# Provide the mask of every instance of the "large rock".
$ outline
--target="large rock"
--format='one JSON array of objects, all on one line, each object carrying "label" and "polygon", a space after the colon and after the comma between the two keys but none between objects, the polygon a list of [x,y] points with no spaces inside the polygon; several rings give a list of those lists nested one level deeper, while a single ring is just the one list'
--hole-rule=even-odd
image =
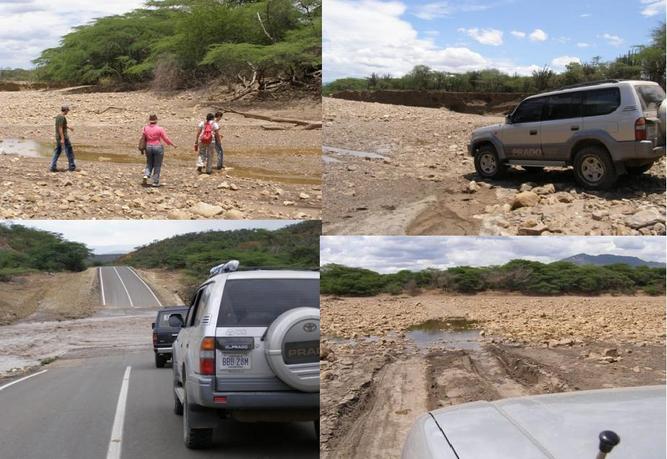
[{"label": "large rock", "polygon": [[538,195],[531,191],[526,191],[515,194],[512,204],[512,209],[515,209],[523,207],[532,207],[538,204],[540,199]]},{"label": "large rock", "polygon": [[222,207],[208,204],[203,202],[199,202],[189,209],[190,211],[198,215],[202,216],[206,218],[211,218],[220,214],[225,210]]},{"label": "large rock", "polygon": [[657,209],[652,208],[642,210],[630,216],[626,217],[625,221],[626,225],[634,229],[638,229],[647,226],[654,225],[658,223],[664,223],[665,219]]}]

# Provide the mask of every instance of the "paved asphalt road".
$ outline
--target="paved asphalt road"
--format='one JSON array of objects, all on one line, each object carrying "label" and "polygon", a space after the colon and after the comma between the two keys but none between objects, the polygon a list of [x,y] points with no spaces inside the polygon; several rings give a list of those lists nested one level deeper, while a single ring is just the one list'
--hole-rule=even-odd
[{"label": "paved asphalt road", "polygon": [[112,307],[127,308],[160,307],[162,306],[154,293],[150,288],[138,275],[133,269],[125,266],[98,267],[98,273],[100,280],[102,302],[105,306]]},{"label": "paved asphalt road", "polygon": [[[118,423],[119,412],[124,411],[122,434],[120,441],[121,458],[199,458],[223,456],[227,458],[283,458],[319,457],[319,446],[312,423],[297,423],[275,424],[251,423],[246,424],[222,420],[216,432],[214,447],[210,450],[192,451],[185,448],[182,439],[182,418],[173,413],[172,380],[171,368],[156,369],[151,350],[139,352],[114,354],[104,357],[60,360],[46,367],[47,371],[7,386],[11,381],[0,382],[0,458],[45,459],[90,459],[107,457],[111,440],[112,426]],[[119,404],[119,396],[128,365],[130,368],[126,404]]]}]

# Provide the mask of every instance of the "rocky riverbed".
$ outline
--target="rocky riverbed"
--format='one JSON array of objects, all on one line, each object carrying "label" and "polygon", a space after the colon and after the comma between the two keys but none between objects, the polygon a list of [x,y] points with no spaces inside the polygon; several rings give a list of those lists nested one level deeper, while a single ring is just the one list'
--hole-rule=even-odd
[{"label": "rocky riverbed", "polygon": [[382,227],[384,234],[519,235],[665,235],[665,158],[658,161],[649,172],[637,177],[622,176],[613,191],[589,192],[577,186],[571,170],[558,168],[535,172],[514,168],[504,179],[485,182],[476,175],[472,158],[466,154],[472,129],[502,121],[501,117],[458,113],[447,110],[348,101],[325,98],[323,107],[325,158],[324,179],[326,188],[323,221],[326,234],[377,234],[377,228]]},{"label": "rocky riverbed", "polygon": [[[320,130],[250,118],[231,112],[225,113],[221,129],[225,151],[225,169],[209,175],[198,175],[195,169],[194,141],[197,123],[208,112],[223,108],[275,117],[319,121],[322,115],[319,102],[311,100],[277,103],[260,102],[251,106],[226,106],[209,101],[207,93],[190,91],[166,95],[151,92],[75,94],[67,90],[0,92],[4,104],[0,108],[0,156],[4,172],[0,194],[0,218],[34,218],[82,219],[93,218],[139,218],[316,219],[320,217],[321,193]],[[149,113],[158,113],[159,121],[178,148],[166,147],[160,187],[156,189],[142,187],[144,159],[136,149],[140,133]],[[53,119],[62,104],[70,104],[69,125],[74,128],[71,138],[77,160],[77,172],[47,172],[53,143]],[[64,153],[59,164],[61,170],[66,169],[67,162]]]}]

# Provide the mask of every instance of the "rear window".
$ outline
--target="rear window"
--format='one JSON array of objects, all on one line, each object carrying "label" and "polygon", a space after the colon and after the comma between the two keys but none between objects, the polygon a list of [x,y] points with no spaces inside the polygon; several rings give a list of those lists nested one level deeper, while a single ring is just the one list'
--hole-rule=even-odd
[{"label": "rear window", "polygon": [[609,114],[616,110],[620,105],[620,90],[616,87],[610,88],[587,91],[584,96],[583,116],[597,116]]},{"label": "rear window", "polygon": [[241,279],[226,281],[219,313],[217,327],[257,327],[270,325],[279,315],[288,310],[299,307],[308,307],[319,308],[319,279]]},{"label": "rear window", "polygon": [[173,314],[180,314],[184,320],[187,313],[187,309],[182,311],[171,311],[159,312],[157,320],[156,327],[163,328],[171,328],[169,324],[169,317]]},{"label": "rear window", "polygon": [[665,98],[665,93],[661,87],[657,85],[640,85],[635,87],[642,105],[643,111],[657,111],[659,106]]}]

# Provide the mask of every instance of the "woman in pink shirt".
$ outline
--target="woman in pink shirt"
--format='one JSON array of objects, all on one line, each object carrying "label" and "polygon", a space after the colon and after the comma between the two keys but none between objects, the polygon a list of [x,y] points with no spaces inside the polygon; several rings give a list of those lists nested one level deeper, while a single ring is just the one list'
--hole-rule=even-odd
[{"label": "woman in pink shirt", "polygon": [[166,134],[165,130],[161,127],[157,125],[157,115],[151,114],[149,117],[149,124],[143,127],[143,135],[146,141],[146,164],[145,173],[143,179],[143,184],[148,185],[149,178],[152,178],[152,186],[159,187],[159,182],[160,172],[164,154],[164,148],[161,142],[162,140],[167,144],[176,147]]}]

